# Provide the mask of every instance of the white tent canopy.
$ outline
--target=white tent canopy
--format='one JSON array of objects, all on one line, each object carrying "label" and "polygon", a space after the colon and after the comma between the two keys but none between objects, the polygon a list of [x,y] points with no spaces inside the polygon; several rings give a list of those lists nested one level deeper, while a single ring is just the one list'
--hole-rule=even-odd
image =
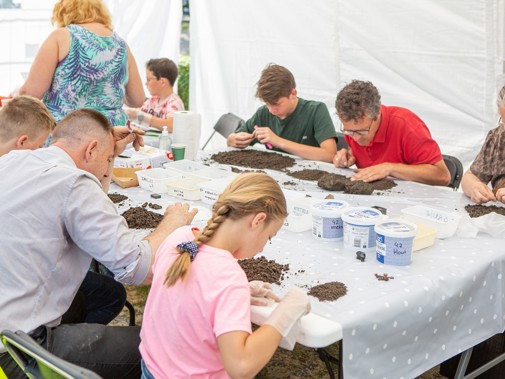
[{"label": "white tent canopy", "polygon": [[[202,115],[202,142],[208,138],[214,124],[222,113],[232,112],[244,118],[249,118],[261,103],[254,98],[255,86],[261,71],[268,63],[273,62],[286,66],[294,73],[300,97],[323,101],[333,114],[335,97],[339,89],[353,79],[369,80],[379,88],[384,104],[407,107],[419,115],[427,124],[444,153],[458,156],[466,167],[476,155],[488,130],[496,126],[498,117],[495,102],[497,90],[504,84],[505,18],[505,0],[438,0],[402,1],[386,0],[379,2],[371,0],[191,0],[190,54],[191,58],[190,109]],[[145,77],[144,64],[149,58],[165,56],[178,60],[182,0],[105,0],[112,12],[115,28],[128,42],[137,60],[141,75]],[[25,10],[0,9],[0,95],[6,95],[23,81],[21,73],[27,72],[36,50],[52,29],[49,22],[53,0],[17,0]],[[216,135],[209,144],[210,148],[224,146],[224,139]]]}]

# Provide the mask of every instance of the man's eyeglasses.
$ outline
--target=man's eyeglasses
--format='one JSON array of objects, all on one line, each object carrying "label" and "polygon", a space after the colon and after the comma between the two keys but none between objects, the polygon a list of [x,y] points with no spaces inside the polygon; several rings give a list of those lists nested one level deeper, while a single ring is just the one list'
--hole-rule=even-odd
[{"label": "man's eyeglasses", "polygon": [[367,129],[356,130],[350,131],[352,130],[345,130],[343,125],[344,124],[340,123],[340,132],[341,132],[346,135],[352,136],[356,133],[360,135],[365,135],[369,134],[369,132],[374,121],[374,119],[372,119]]}]

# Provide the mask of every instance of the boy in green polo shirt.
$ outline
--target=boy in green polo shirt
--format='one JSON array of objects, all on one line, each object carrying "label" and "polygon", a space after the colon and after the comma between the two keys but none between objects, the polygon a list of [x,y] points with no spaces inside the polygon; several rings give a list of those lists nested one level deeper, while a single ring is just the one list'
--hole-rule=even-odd
[{"label": "boy in green polo shirt", "polygon": [[322,102],[301,99],[297,97],[296,83],[291,72],[284,67],[274,64],[270,64],[264,69],[258,82],[256,96],[265,103],[250,119],[233,133],[228,136],[227,142],[228,146],[243,148],[258,142],[264,144],[270,149],[299,156],[305,159],[331,162],[337,151],[336,142],[336,131],[327,108]]}]

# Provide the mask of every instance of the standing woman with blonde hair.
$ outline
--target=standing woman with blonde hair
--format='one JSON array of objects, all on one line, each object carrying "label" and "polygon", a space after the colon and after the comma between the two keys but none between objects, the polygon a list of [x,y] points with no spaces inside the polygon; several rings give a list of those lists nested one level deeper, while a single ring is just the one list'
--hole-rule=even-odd
[{"label": "standing woman with blonde hair", "polygon": [[143,379],[186,378],[253,378],[271,358],[283,337],[288,337],[290,331],[300,317],[310,310],[307,294],[296,288],[290,290],[260,328],[251,332],[250,297],[255,295],[268,297],[268,286],[261,288],[248,284],[246,275],[236,260],[251,258],[263,249],[266,243],[276,235],[287,215],[286,202],[282,191],[276,181],[266,174],[249,173],[240,175],[229,184],[213,206],[212,215],[202,233],[195,236],[191,227],[181,227],[168,236],[158,249],[153,262],[153,281],[144,312],[141,334],[141,346]]},{"label": "standing woman with blonde hair", "polygon": [[60,0],[55,3],[51,22],[59,28],[50,34],[40,48],[30,70],[27,80],[20,89],[19,93],[41,98],[58,123],[67,113],[80,108],[91,108],[99,111],[107,117],[114,126],[125,125],[128,117],[122,109],[123,103],[131,107],[140,107],[143,103],[145,94],[135,59],[125,41],[113,31],[110,14],[102,0]]}]

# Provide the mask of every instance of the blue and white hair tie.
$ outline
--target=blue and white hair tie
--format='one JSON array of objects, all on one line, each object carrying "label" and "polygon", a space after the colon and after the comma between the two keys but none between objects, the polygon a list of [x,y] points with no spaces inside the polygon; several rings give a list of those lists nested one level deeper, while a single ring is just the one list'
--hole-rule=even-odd
[{"label": "blue and white hair tie", "polygon": [[190,255],[190,262],[192,262],[196,256],[198,252],[198,245],[193,241],[189,241],[187,242],[183,242],[177,245],[177,247],[180,251],[184,252],[188,252]]}]

